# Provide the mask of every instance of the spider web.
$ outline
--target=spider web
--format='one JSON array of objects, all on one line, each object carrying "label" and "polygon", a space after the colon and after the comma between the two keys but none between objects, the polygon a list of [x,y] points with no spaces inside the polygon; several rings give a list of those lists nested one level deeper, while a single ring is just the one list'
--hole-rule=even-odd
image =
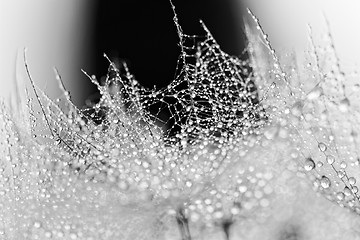
[{"label": "spider web", "polygon": [[[110,64],[108,74],[104,82],[100,84],[95,77],[84,72],[99,89],[101,96],[100,101],[87,109],[79,109],[71,103],[71,99],[62,82],[60,74],[56,73],[60,88],[64,93],[64,97],[54,102],[32,83],[35,90],[35,97],[41,108],[40,114],[46,127],[39,131],[34,121],[31,129],[37,141],[50,139],[56,147],[56,156],[50,160],[52,167],[52,179],[64,179],[64,174],[86,180],[105,183],[120,191],[123,205],[138,203],[144,207],[162,205],[162,212],[184,211],[183,215],[185,219],[191,215],[187,204],[191,204],[192,199],[213,198],[207,193],[219,190],[219,186],[214,186],[214,182],[222,182],[221,175],[234,165],[234,158],[239,148],[234,152],[234,146],[246,144],[245,139],[251,139],[262,131],[267,121],[266,113],[260,101],[249,61],[231,56],[223,52],[203,22],[199,21],[204,31],[204,36],[190,36],[183,33],[174,11],[174,20],[180,41],[181,54],[179,58],[174,80],[165,89],[153,90],[143,87],[129,71],[125,63],[120,69],[108,59]],[[240,206],[235,196],[228,196],[227,203],[218,207],[217,212],[232,208],[235,213]],[[63,164],[71,169],[64,173]],[[195,214],[208,214],[192,209]]]},{"label": "spider web", "polygon": [[[123,106],[125,115],[137,116],[133,118],[140,124],[148,125],[150,129],[157,129],[159,125],[164,129],[163,136],[164,140],[170,144],[182,146],[188,144],[194,145],[204,142],[205,138],[211,144],[227,142],[233,136],[238,137],[254,133],[255,129],[264,124],[265,113],[259,103],[258,94],[248,62],[235,57],[230,56],[221,50],[219,46],[204,24],[200,22],[205,32],[205,36],[190,36],[183,33],[175,17],[175,23],[177,27],[182,52],[180,56],[174,80],[165,88],[158,91],[146,89],[140,85],[132,74],[130,74],[125,63],[121,73],[112,62],[109,70],[109,74],[105,82],[105,88],[117,88],[116,95],[111,97],[115,105]],[[111,108],[106,110],[107,119],[111,119]],[[106,125],[108,121],[106,120],[101,124]],[[101,104],[108,100],[103,98]],[[101,115],[100,110],[96,111]],[[144,134],[140,131],[139,135]],[[104,87],[99,86],[102,90]]]}]

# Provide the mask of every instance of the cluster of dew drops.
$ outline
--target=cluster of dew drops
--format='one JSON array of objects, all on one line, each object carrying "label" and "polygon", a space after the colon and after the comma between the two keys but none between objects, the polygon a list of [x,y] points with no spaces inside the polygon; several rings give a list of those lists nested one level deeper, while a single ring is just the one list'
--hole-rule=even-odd
[{"label": "cluster of dew drops", "polygon": [[333,38],[328,22],[326,32],[321,38],[321,45],[316,45],[311,27],[309,27],[309,49],[306,53],[304,63],[299,64],[294,54],[284,54],[281,61],[269,41],[257,18],[249,11],[251,15],[257,24],[257,29],[263,34],[263,42],[271,57],[273,64],[270,71],[268,69],[262,70],[263,63],[256,59],[261,64],[255,67],[262,75],[262,80],[270,77],[269,73],[274,75],[269,82],[270,86],[275,83],[274,89],[278,91],[274,98],[269,100],[279,113],[276,117],[278,123],[284,122],[288,131],[289,139],[296,145],[296,150],[291,153],[291,158],[298,162],[300,167],[299,172],[303,173],[312,181],[314,189],[330,200],[359,214],[360,208],[357,180],[360,176],[359,168],[360,158],[358,151],[359,147],[358,143],[359,119],[358,93],[360,89],[358,72],[350,70],[345,71],[342,66],[334,44]]},{"label": "cluster of dew drops", "polygon": [[[268,183],[274,176],[266,167],[257,168],[248,163],[244,164],[249,148],[271,141],[281,132],[296,146],[290,157],[299,165],[298,171],[304,173],[313,183],[315,190],[320,192],[331,201],[360,213],[360,206],[357,183],[359,162],[357,151],[359,117],[355,106],[357,84],[355,76],[343,74],[329,35],[325,47],[316,47],[312,40],[306,66],[298,71],[290,54],[280,58],[274,50],[256,17],[251,13],[262,39],[260,44],[248,31],[250,43],[247,52],[251,59],[244,60],[224,53],[202,21],[205,35],[201,36],[190,36],[183,33],[175,13],[174,20],[180,40],[181,53],[175,78],[166,88],[158,90],[147,89],[140,85],[124,63],[120,68],[110,61],[109,72],[104,82],[100,83],[92,75],[88,78],[100,89],[101,101],[86,109],[80,109],[73,105],[58,73],[57,79],[64,96],[53,101],[37,88],[29,75],[36,97],[27,101],[28,110],[18,114],[26,120],[18,121],[2,107],[1,112],[1,150],[5,158],[0,161],[0,197],[2,226],[0,234],[10,235],[20,217],[13,212],[22,213],[24,229],[31,221],[31,226],[48,238],[69,236],[70,240],[80,238],[88,232],[96,231],[100,234],[120,231],[113,225],[91,228],[90,223],[79,226],[64,223],[62,227],[54,226],[45,217],[60,208],[64,210],[64,217],[68,222],[76,208],[68,205],[62,206],[58,203],[70,198],[75,207],[93,203],[94,208],[101,208],[102,193],[91,189],[96,185],[116,195],[118,203],[124,206],[135,204],[144,208],[156,208],[163,214],[176,217],[180,223],[201,222],[210,226],[236,220],[240,216],[255,209],[268,207],[273,190]],[[23,216],[31,203],[50,206],[51,211],[43,210],[35,221]],[[36,102],[40,107],[40,112],[32,110]],[[164,112],[170,114],[165,120],[161,116]],[[187,226],[182,226],[185,235]],[[321,56],[326,56],[326,61],[322,60]]]}]

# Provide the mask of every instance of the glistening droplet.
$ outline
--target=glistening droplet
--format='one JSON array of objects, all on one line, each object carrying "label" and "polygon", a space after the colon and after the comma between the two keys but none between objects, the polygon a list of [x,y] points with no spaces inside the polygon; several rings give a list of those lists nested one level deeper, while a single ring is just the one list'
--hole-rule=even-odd
[{"label": "glistening droplet", "polygon": [[310,171],[315,168],[315,162],[311,159],[313,158],[307,158],[305,161],[304,168],[306,171]]},{"label": "glistening droplet", "polygon": [[356,183],[356,179],[354,177],[350,177],[349,179],[349,183],[352,185],[354,185]]},{"label": "glistening droplet", "polygon": [[338,192],[336,195],[337,199],[339,200],[343,200],[345,198],[345,194],[342,192]]},{"label": "glistening droplet", "polygon": [[318,147],[321,152],[325,152],[327,149],[327,145],[325,143],[321,142],[319,142],[318,145]]},{"label": "glistening droplet", "polygon": [[328,155],[327,154],[326,159],[328,163],[329,164],[333,164],[335,161],[335,157],[332,155]]},{"label": "glistening droplet", "polygon": [[329,188],[331,186],[331,182],[329,178],[325,176],[321,176],[323,177],[320,179],[320,185],[325,189]]}]

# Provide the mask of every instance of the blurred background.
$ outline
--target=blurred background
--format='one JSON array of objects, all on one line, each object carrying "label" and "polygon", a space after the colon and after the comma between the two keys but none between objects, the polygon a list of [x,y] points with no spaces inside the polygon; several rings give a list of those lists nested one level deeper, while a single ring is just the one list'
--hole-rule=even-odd
[{"label": "blurred background", "polygon": [[53,66],[58,68],[67,86],[74,94],[74,98],[75,103],[80,105],[84,96],[91,93],[92,89],[82,88],[82,86],[89,86],[88,81],[80,71],[83,68],[91,70],[94,65],[92,61],[91,49],[93,49],[93,27],[94,2],[86,0],[35,0],[31,1],[23,0],[0,0],[0,95],[7,101],[14,89],[13,83],[16,77],[20,80],[24,80],[28,83],[24,70],[23,55],[23,48],[27,47],[27,60],[34,80],[40,88],[45,90],[52,98],[59,96],[58,86],[55,81]]},{"label": "blurred background", "polygon": [[[83,69],[99,79],[107,73],[108,61],[102,56],[104,52],[113,60],[125,60],[134,76],[144,85],[151,88],[155,85],[159,88],[167,85],[173,78],[179,51],[177,34],[172,20],[173,14],[168,0],[157,1],[135,0],[60,0],[0,0],[0,84],[1,82],[0,95],[8,99],[15,77],[24,78],[24,67],[22,59],[22,48],[27,47],[28,62],[35,82],[52,97],[58,97],[59,93],[52,68],[55,65],[59,70],[75,104],[82,106],[87,98],[95,94],[96,90],[79,69]],[[240,55],[244,46],[243,19],[247,14],[245,10],[248,6],[259,18],[275,49],[286,47],[293,48],[301,52],[307,42],[307,24],[312,25],[315,33],[323,31],[325,26],[325,17],[329,20],[330,26],[340,58],[346,64],[360,61],[360,34],[358,30],[360,3],[355,0],[340,1],[334,0],[174,0],[179,19],[184,31],[189,34],[202,34],[198,19],[204,21],[219,43],[223,50],[233,55]]]}]

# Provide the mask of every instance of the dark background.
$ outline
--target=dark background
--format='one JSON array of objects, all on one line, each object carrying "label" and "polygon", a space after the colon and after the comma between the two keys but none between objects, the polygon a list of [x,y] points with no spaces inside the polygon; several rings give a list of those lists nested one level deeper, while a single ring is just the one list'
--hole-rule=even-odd
[{"label": "dark background", "polygon": [[[180,50],[178,46],[178,38],[173,20],[173,14],[169,0],[98,0],[95,5],[94,24],[95,53],[91,53],[95,62],[95,68],[93,72],[99,79],[107,73],[108,61],[103,57],[103,53],[107,54],[111,60],[125,60],[130,69],[131,73],[135,75],[136,79],[145,86],[151,88],[155,85],[159,88],[165,86],[173,79],[176,65]],[[204,33],[199,23],[199,19],[203,20],[214,36],[224,51],[232,55],[240,55],[244,47],[244,35],[242,29],[243,22],[239,22],[241,11],[239,4],[235,4],[236,0],[173,0],[180,23],[185,34],[195,34],[200,35]]]}]

